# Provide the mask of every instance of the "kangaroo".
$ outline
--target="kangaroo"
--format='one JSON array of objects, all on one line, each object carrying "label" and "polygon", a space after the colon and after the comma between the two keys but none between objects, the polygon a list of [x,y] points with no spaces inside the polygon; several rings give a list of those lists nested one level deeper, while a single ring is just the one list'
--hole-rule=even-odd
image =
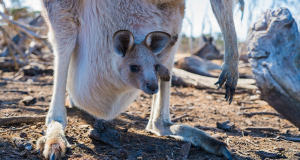
[{"label": "kangaroo", "polygon": [[[161,136],[170,136],[188,142],[213,154],[220,155],[233,159],[225,143],[215,139],[208,134],[198,129],[184,125],[172,123],[170,119],[169,107],[170,91],[170,81],[165,81],[157,77],[160,73],[155,71],[156,65],[161,63],[171,74],[178,43],[171,44],[168,35],[177,36],[180,32],[185,10],[185,0],[80,0],[42,0],[43,16],[49,28],[49,39],[53,46],[55,61],[53,94],[46,120],[47,129],[46,135],[38,140],[37,147],[46,158],[57,159],[64,157],[68,143],[63,132],[67,124],[66,109],[64,105],[66,88],[76,106],[99,118],[106,119],[111,119],[115,117],[134,101],[138,94],[140,89],[150,94],[154,94],[150,118],[146,130]],[[225,82],[226,94],[226,99],[231,102],[236,88],[238,75],[238,57],[237,42],[233,19],[233,0],[211,0],[213,10],[223,33],[225,42],[225,56],[221,74],[217,83],[221,87]],[[132,82],[128,76],[133,74],[137,76],[138,80]],[[139,70],[139,66],[142,62],[149,67]],[[137,57],[129,52],[139,54],[143,57]],[[126,30],[131,32],[123,32],[117,33],[121,30]],[[146,57],[151,57],[151,61],[147,61]],[[145,75],[148,71],[152,75]],[[156,80],[158,84],[158,91],[156,87]],[[150,34],[155,32],[160,34]]]},{"label": "kangaroo", "polygon": [[208,40],[206,37],[202,36],[203,40],[205,44],[196,52],[193,55],[197,56],[205,60],[208,59],[206,60],[219,59],[223,59],[223,56],[225,55],[220,54],[220,52],[213,43],[213,37],[209,37]]},{"label": "kangaroo", "polygon": [[208,72],[210,71],[208,70],[212,70],[216,69],[220,70],[221,68],[219,65],[215,64],[208,60],[204,60],[201,58],[197,56],[191,55],[193,56],[185,57],[181,59],[176,62],[175,63],[174,67],[185,70],[189,72],[205,76],[212,77],[216,77]]}]

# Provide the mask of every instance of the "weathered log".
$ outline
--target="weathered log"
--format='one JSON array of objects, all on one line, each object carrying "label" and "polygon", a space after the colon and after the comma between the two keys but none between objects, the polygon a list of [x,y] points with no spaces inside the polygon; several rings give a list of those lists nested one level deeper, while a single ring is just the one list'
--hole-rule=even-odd
[{"label": "weathered log", "polygon": [[[198,89],[214,89],[218,88],[213,84],[219,80],[216,78],[208,77],[195,74],[185,71],[181,69],[173,68],[172,79],[172,85],[178,86],[189,87],[194,87]],[[253,79],[241,79],[238,81],[237,88],[253,90],[258,88],[255,85],[255,80]]]},{"label": "weathered log", "polygon": [[295,125],[300,128],[300,38],[297,25],[289,10],[285,8],[280,8],[276,11],[268,10],[264,12],[255,24],[251,28],[248,33],[247,41],[249,62],[253,68],[252,70],[255,77],[256,83],[261,92],[262,99],[268,102],[272,107]]},{"label": "weathered log", "polygon": [[25,123],[40,122],[44,122],[46,117],[46,116],[42,115],[44,116],[28,116],[12,117],[3,117],[1,118],[0,116],[0,126],[8,125],[13,124]]}]

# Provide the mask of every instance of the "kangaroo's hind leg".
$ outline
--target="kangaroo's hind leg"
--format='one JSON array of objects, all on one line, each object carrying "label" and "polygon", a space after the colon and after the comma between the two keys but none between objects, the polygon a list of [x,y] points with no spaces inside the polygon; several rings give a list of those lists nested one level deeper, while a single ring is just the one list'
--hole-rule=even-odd
[{"label": "kangaroo's hind leg", "polygon": [[[196,128],[180,124],[172,123],[170,117],[170,112],[169,108],[170,104],[170,92],[171,82],[159,81],[159,89],[158,93],[153,96],[152,106],[151,113],[148,124],[146,128],[147,130],[156,134],[160,136],[170,136],[175,138],[181,140],[189,142],[198,147],[202,148],[207,151],[213,154],[219,155],[223,155],[229,159],[232,159],[231,155],[227,148],[227,145],[223,142],[217,140],[212,137],[208,134],[203,131]],[[176,51],[176,47],[172,47],[165,55],[170,55],[168,64],[163,64],[172,72],[172,65],[174,56]]]}]

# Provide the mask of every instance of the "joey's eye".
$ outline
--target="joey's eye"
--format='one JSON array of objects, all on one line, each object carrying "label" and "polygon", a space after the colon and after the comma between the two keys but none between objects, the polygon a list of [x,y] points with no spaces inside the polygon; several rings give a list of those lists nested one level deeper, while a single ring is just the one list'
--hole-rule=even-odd
[{"label": "joey's eye", "polygon": [[135,65],[131,65],[130,68],[131,72],[134,72],[132,73],[139,71],[139,66]]},{"label": "joey's eye", "polygon": [[160,67],[160,65],[155,65],[155,70],[158,71]]}]

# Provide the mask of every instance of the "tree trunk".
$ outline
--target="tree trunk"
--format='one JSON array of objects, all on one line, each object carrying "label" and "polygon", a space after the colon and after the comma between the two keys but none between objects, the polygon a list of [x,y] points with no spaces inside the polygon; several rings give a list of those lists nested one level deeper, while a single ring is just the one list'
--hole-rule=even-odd
[{"label": "tree trunk", "polygon": [[280,8],[276,11],[267,10],[251,28],[248,33],[247,41],[249,62],[253,68],[253,73],[255,77],[256,83],[261,92],[261,97],[271,105],[276,110],[295,125],[300,128],[300,38],[296,22],[287,8]]}]

